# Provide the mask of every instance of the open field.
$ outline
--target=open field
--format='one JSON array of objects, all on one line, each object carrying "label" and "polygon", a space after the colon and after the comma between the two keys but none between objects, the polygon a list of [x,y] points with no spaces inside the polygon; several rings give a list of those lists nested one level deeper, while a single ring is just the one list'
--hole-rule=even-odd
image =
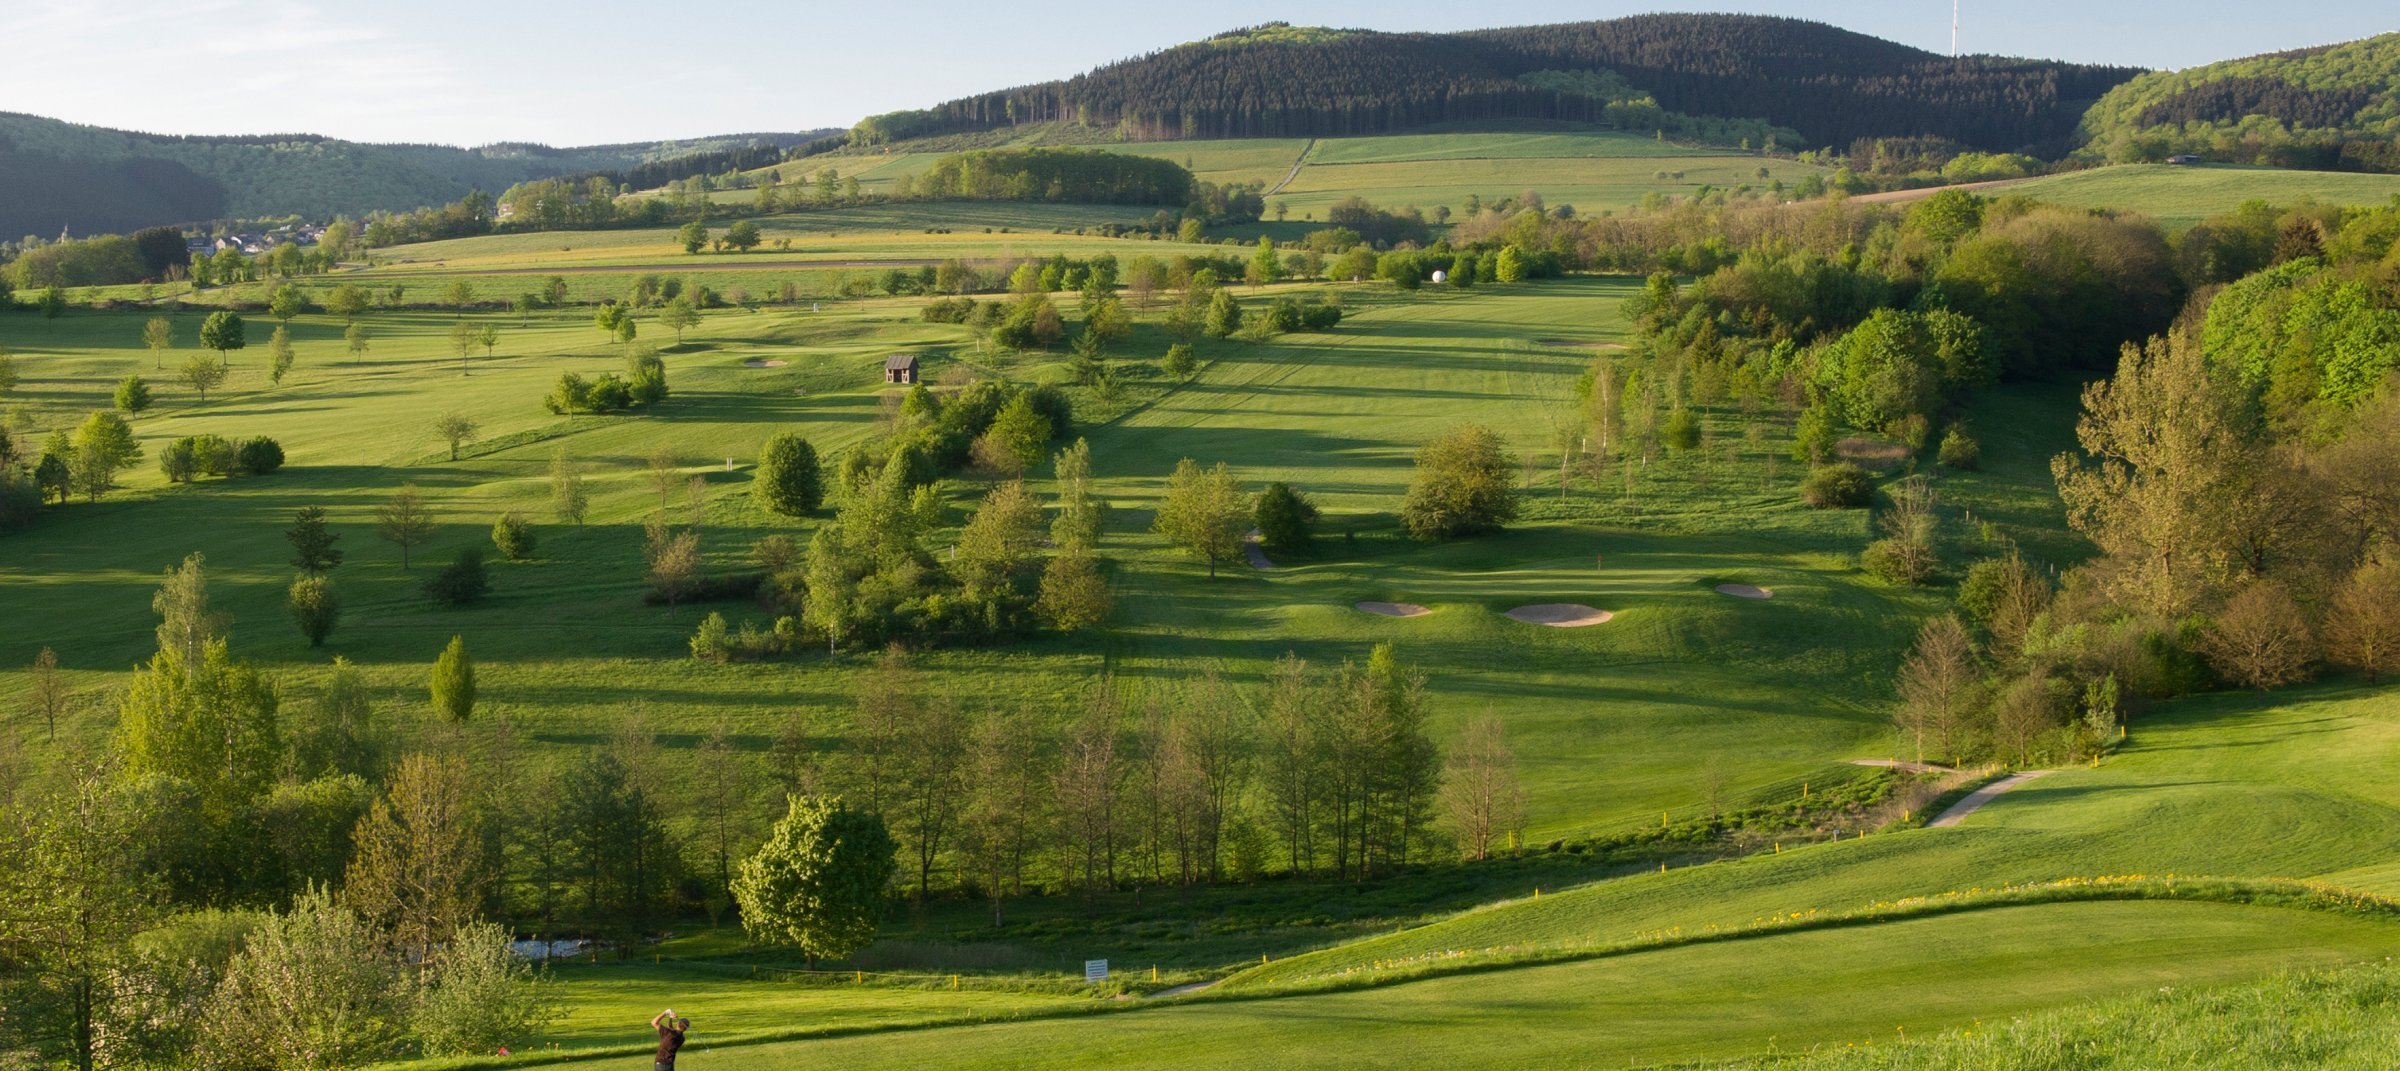
[{"label": "open field", "polygon": [[2226,165],[2183,166],[2150,164],[2112,166],[2009,183],[1989,193],[2020,195],[2071,206],[2129,211],[2147,215],[2176,231],[2253,199],[2284,206],[2306,199],[2345,205],[2375,205],[2400,195],[2400,176],[2335,172],[2300,171]]},{"label": "open field", "polygon": [[[1648,192],[1687,196],[1703,186],[1763,185],[1779,180],[1788,184],[1822,169],[1728,149],[1685,146],[1630,133],[1582,131],[1418,134],[1314,139],[1299,138],[1120,143],[1086,147],[1162,158],[1187,166],[1201,179],[1222,184],[1260,182],[1273,189],[1302,161],[1298,175],[1272,199],[1287,202],[1292,220],[1320,219],[1333,202],[1355,194],[1388,209],[1414,204],[1429,212],[1439,204],[1461,212],[1470,194],[1490,204],[1535,188],[1549,205],[1571,204],[1587,214],[1624,210],[1639,203]],[[830,155],[776,168],[788,183],[796,169],[812,176],[824,166],[858,179],[864,193],[888,193],[899,176],[921,174],[944,153],[895,152],[886,154]],[[716,193],[721,201],[744,202],[756,196],[751,190]],[[1762,181],[1755,172],[1764,165],[1770,176]]]}]

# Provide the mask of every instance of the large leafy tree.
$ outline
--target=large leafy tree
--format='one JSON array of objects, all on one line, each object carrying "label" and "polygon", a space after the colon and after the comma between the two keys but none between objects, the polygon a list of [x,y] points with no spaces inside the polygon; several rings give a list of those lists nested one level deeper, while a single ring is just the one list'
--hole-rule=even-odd
[{"label": "large leafy tree", "polygon": [[1212,578],[1218,562],[1238,555],[1249,518],[1248,502],[1226,465],[1220,462],[1213,469],[1203,470],[1195,460],[1184,458],[1170,477],[1165,496],[1156,515],[1153,530],[1207,563]]},{"label": "large leafy tree", "polygon": [[227,351],[242,349],[246,344],[246,327],[241,315],[228,311],[219,311],[210,314],[203,322],[200,332],[200,341],[204,347],[216,353],[221,364]]},{"label": "large leafy tree", "polygon": [[813,512],[823,503],[823,485],[819,459],[811,443],[797,434],[781,433],[770,439],[761,452],[752,492],[760,504],[773,512],[797,518]]},{"label": "large leafy tree", "polygon": [[776,824],[760,851],[744,862],[732,885],[747,934],[760,943],[798,947],[813,965],[818,958],[843,958],[864,945],[874,934],[895,869],[896,846],[879,818],[847,807],[838,798],[793,797],[785,817]]},{"label": "large leafy tree", "polygon": [[1512,473],[1513,459],[1496,433],[1485,427],[1469,424],[1421,448],[1416,457],[1416,471],[1402,508],[1402,520],[1412,535],[1420,539],[1439,539],[1494,531],[1517,516],[1517,502]]}]

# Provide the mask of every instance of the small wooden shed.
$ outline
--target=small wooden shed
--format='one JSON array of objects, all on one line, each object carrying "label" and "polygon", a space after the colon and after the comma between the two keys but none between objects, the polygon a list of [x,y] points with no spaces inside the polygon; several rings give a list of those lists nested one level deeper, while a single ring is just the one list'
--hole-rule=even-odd
[{"label": "small wooden shed", "polygon": [[909,353],[889,356],[883,366],[887,384],[916,384],[919,380],[919,357]]}]

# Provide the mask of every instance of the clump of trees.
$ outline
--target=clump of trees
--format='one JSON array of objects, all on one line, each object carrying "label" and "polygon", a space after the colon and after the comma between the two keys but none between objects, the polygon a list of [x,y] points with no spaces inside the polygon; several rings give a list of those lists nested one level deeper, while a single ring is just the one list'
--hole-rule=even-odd
[{"label": "clump of trees", "polygon": [[[10,1050],[41,1065],[267,1068],[356,1066],[389,1060],[478,1053],[529,1043],[556,1014],[546,978],[510,952],[510,931],[482,920],[499,888],[497,822],[506,805],[495,781],[472,778],[464,755],[437,746],[400,755],[359,670],[339,658],[320,687],[297,688],[230,655],[227,616],[211,608],[204,560],[195,554],[166,576],[155,597],[158,648],[115,699],[117,730],[101,757],[62,761],[0,789],[0,950],[0,998],[18,1029]],[[303,577],[298,605],[321,577]]]},{"label": "clump of trees", "polygon": [[171,482],[190,483],[202,476],[221,477],[267,475],[279,469],[285,460],[280,444],[268,437],[255,437],[236,442],[211,434],[180,438],[162,449],[159,458],[160,470]]}]

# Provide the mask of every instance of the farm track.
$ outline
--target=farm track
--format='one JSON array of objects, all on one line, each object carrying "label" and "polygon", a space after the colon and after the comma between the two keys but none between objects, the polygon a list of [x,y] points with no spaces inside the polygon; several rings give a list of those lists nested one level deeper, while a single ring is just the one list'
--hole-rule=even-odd
[{"label": "farm track", "polygon": [[[680,262],[659,262],[543,267],[492,267],[452,266],[438,263],[415,267],[392,266],[355,273],[359,277],[378,278],[438,275],[568,275],[613,274],[668,270],[682,272],[887,268],[937,266],[949,258],[897,258],[865,260],[744,260],[727,264],[684,264]],[[990,266],[1008,262],[1008,258],[962,259],[963,263],[976,266]]]},{"label": "farm track", "polygon": [[1310,153],[1314,151],[1318,143],[1317,139],[1312,138],[1303,148],[1282,180],[1266,191],[1263,196],[1272,196],[1286,188],[1297,178],[1304,166]]}]

